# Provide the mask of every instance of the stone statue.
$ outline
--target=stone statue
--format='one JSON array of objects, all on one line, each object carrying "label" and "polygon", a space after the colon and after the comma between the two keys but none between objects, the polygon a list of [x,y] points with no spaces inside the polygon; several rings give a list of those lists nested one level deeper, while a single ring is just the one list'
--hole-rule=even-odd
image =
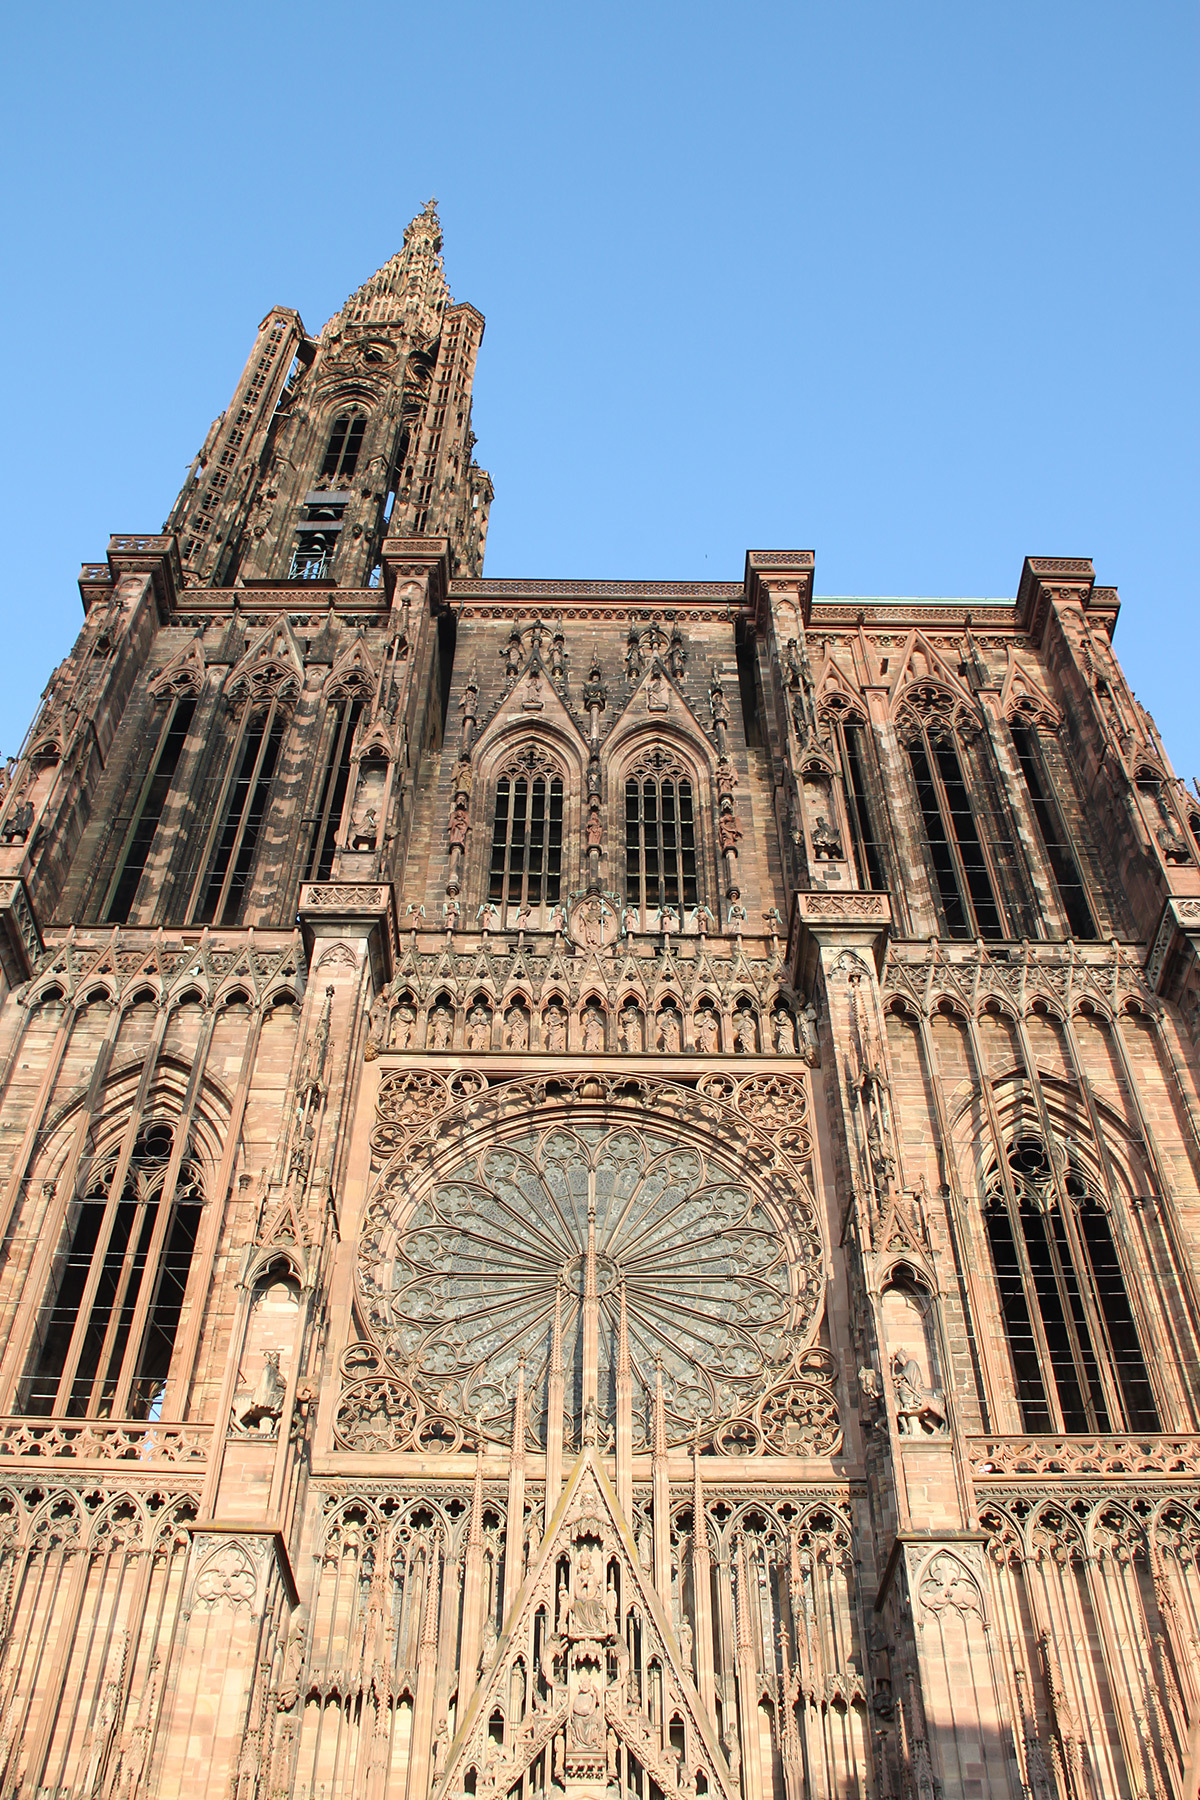
[{"label": "stone statue", "polygon": [[489,1050],[491,1041],[491,1014],[488,1008],[478,1002],[470,1011],[467,1018],[466,1047],[469,1051],[480,1052]]},{"label": "stone statue", "polygon": [[695,1014],[694,1036],[697,1052],[706,1055],[716,1053],[719,1045],[719,1024],[716,1015],[711,1008],[704,1007]]},{"label": "stone statue", "polygon": [[411,1047],[415,1028],[416,1016],[412,1007],[403,1001],[393,1014],[391,1025],[390,1047],[395,1050],[406,1050]]},{"label": "stone statue", "polygon": [[598,1005],[592,1002],[584,1010],[582,1017],[582,1049],[589,1054],[603,1052],[605,1045],[605,1025],[604,1014]]},{"label": "stone statue", "polygon": [[946,1415],[944,1394],[924,1384],[921,1366],[901,1348],[892,1354],[891,1367],[896,1403],[898,1429],[902,1435],[915,1435],[919,1427],[931,1435],[945,1431]]},{"label": "stone statue", "polygon": [[561,1006],[556,1001],[546,1008],[543,1018],[545,1049],[549,1052],[565,1052],[567,1048],[567,1015]]},{"label": "stone statue", "polygon": [[805,1062],[811,1067],[819,1066],[820,1057],[817,1027],[817,1014],[815,1006],[810,1001],[801,1012],[799,1024],[802,1052]]},{"label": "stone statue", "polygon": [[528,1048],[529,1036],[529,1022],[528,1015],[522,1007],[515,1005],[509,1007],[504,1016],[504,1048],[511,1051],[523,1051]]},{"label": "stone statue", "polygon": [[622,911],[621,929],[623,935],[628,936],[638,933],[641,929],[640,913],[638,908],[628,903]]},{"label": "stone statue", "polygon": [[640,1010],[634,1003],[630,1002],[623,1009],[619,1018],[621,1045],[622,1050],[628,1053],[640,1053],[644,1047],[643,1040],[642,1017]]},{"label": "stone statue", "polygon": [[435,1050],[449,1049],[453,1030],[453,1016],[449,1009],[443,1004],[436,1007],[430,1015],[427,1040],[429,1048]]},{"label": "stone statue", "polygon": [[791,1056],[796,1054],[796,1039],[795,1022],[791,1011],[785,1007],[780,1007],[772,1017],[775,1054]]},{"label": "stone statue", "polygon": [[755,1054],[758,1048],[757,1037],[757,1022],[753,1011],[746,1008],[737,1012],[734,1017],[734,1035],[736,1052],[743,1054]]},{"label": "stone statue", "polygon": [[673,1005],[667,1005],[660,1010],[658,1016],[658,1048],[666,1054],[678,1054],[682,1047],[682,1022],[680,1014]]}]

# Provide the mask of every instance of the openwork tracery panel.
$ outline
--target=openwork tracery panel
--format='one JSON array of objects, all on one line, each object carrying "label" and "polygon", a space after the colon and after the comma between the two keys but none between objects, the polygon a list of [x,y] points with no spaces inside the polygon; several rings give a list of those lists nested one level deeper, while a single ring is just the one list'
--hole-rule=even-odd
[{"label": "openwork tracery panel", "polygon": [[[728,1132],[695,1129],[727,1108],[666,1083],[633,1083],[616,1106],[543,1099],[539,1115],[518,1104],[537,1084],[512,1083],[420,1125],[386,1171],[373,1200],[357,1268],[365,1315],[401,1409],[406,1389],[426,1413],[472,1420],[483,1436],[509,1442],[519,1365],[524,1364],[529,1443],[543,1446],[557,1320],[563,1370],[566,1441],[581,1439],[588,1360],[594,1362],[597,1424],[603,1440],[613,1429],[623,1306],[632,1386],[635,1442],[645,1444],[660,1370],[669,1441],[688,1442],[696,1431],[717,1450],[828,1454],[840,1435],[826,1358],[813,1344],[823,1294],[819,1229],[807,1179],[757,1127],[760,1114],[796,1152],[807,1152],[805,1084],[795,1077],[786,1093],[766,1099],[753,1086],[744,1097],[749,1117],[728,1106]],[[791,1131],[774,1115],[781,1105],[791,1114]],[[589,1335],[588,1294],[593,1293],[594,1335]]]}]

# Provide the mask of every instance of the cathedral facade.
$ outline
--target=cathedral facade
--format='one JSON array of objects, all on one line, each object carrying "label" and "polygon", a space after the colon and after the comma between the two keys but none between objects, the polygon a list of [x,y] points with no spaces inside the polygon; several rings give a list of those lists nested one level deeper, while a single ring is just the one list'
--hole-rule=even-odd
[{"label": "cathedral facade", "polygon": [[85,621],[4,781],[0,814],[0,1797],[219,1800],[1019,1800],[1192,1800],[1200,1775],[1200,814],[1111,653],[1119,600],[1084,559],[1027,559],[1011,601],[814,599],[811,552],[750,551],[742,582],[489,581],[482,566],[492,483],[472,457],[471,386],[484,320],[447,293],[432,202],[391,259],[314,338],[290,309],[272,310],[161,534],[118,537],[80,576]]}]

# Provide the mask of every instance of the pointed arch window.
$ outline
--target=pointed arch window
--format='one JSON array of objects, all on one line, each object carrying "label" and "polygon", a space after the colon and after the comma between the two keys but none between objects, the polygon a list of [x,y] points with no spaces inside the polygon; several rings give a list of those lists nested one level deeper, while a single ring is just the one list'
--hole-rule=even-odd
[{"label": "pointed arch window", "polygon": [[1064,1156],[1057,1176],[1042,1138],[1026,1134],[1008,1147],[1006,1172],[995,1166],[986,1188],[985,1221],[1024,1430],[1052,1432],[1158,1431],[1161,1426],[1110,1221],[1079,1169]]},{"label": "pointed arch window", "polygon": [[532,744],[516,755],[502,771],[496,785],[488,894],[489,901],[504,909],[554,907],[561,899],[564,787],[561,769],[538,747]]},{"label": "pointed arch window", "polygon": [[931,686],[911,690],[897,721],[899,737],[906,748],[947,935],[956,938],[999,938],[1006,937],[996,868],[987,844],[987,831],[973,806],[964,768],[961,724],[951,695]]},{"label": "pointed arch window", "polygon": [[335,417],[319,474],[321,483],[336,488],[348,485],[356,471],[367,422],[366,413],[360,408],[351,408]]},{"label": "pointed arch window", "polygon": [[322,882],[329,880],[350,775],[354,734],[363,710],[364,700],[359,693],[349,693],[332,701],[330,709],[331,733],[328,742],[328,751],[318,798],[304,880]]},{"label": "pointed arch window", "polygon": [[1014,745],[1036,824],[1054,880],[1061,906],[1073,936],[1084,941],[1096,940],[1098,933],[1079,863],[1053,784],[1046,767],[1038,732],[1032,722],[1014,719],[1009,723]]},{"label": "pointed arch window", "polygon": [[69,1211],[64,1243],[39,1311],[24,1387],[22,1411],[42,1416],[147,1418],[158,1416],[173,1351],[204,1200],[200,1165],[189,1144],[178,1145],[176,1124],[161,1119],[143,1124],[127,1157],[118,1149],[94,1167],[85,1190]]},{"label": "pointed arch window", "polygon": [[196,697],[185,692],[169,700],[146,773],[136,797],[133,810],[101,910],[101,920],[122,925],[128,921],[168,797],[196,707]]},{"label": "pointed arch window", "polygon": [[847,809],[861,886],[874,890],[885,890],[883,846],[875,827],[873,809],[868,789],[870,761],[869,740],[865,719],[836,694],[823,710],[825,721],[830,725],[837,744],[846,793]]},{"label": "pointed arch window", "polygon": [[265,704],[248,706],[230,778],[226,785],[218,828],[210,836],[206,854],[206,865],[192,917],[196,923],[230,926],[240,922],[271,794],[271,788],[287,723],[287,711],[277,697]]},{"label": "pointed arch window", "polygon": [[692,772],[668,751],[657,747],[641,760],[625,779],[626,901],[636,907],[696,907],[699,897],[695,808]]}]

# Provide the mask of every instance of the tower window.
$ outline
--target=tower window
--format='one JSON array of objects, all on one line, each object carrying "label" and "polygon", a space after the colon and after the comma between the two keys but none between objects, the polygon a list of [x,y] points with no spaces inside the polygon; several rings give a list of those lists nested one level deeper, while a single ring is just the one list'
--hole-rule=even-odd
[{"label": "tower window", "polygon": [[252,712],[243,735],[236,773],[228,791],[223,821],[218,831],[201,900],[194,916],[197,922],[226,926],[239,923],[286,723],[285,713],[274,700],[267,709]]},{"label": "tower window", "polygon": [[922,713],[911,711],[901,724],[948,936],[956,938],[1002,938],[1004,934],[993,866],[983,843],[964,777],[957,738],[948,718],[926,714],[941,704],[940,693],[931,699],[918,695],[918,703],[925,702]]},{"label": "tower window", "polygon": [[540,763],[537,751],[532,747],[505,772],[497,783],[489,880],[489,900],[503,907],[536,907],[556,905],[561,895],[563,812],[563,783],[560,775]]},{"label": "tower window", "polygon": [[327,448],[320,470],[320,480],[334,486],[347,485],[355,473],[366,427],[366,414],[357,408],[337,416],[333,423]]},{"label": "tower window", "polygon": [[175,1129],[168,1122],[153,1122],[139,1132],[124,1175],[119,1152],[100,1164],[68,1222],[68,1240],[38,1315],[37,1336],[25,1388],[24,1411],[38,1415],[145,1418],[157,1416],[171,1360],[203,1204],[200,1169],[186,1148],[174,1172]]},{"label": "tower window", "polygon": [[859,869],[860,880],[864,886],[874,890],[883,890],[887,885],[884,878],[881,848],[874,829],[866,784],[867,753],[863,726],[858,721],[839,723],[836,728],[842,753],[841,761],[845,779],[851,828]]},{"label": "tower window", "polygon": [[[988,1183],[985,1220],[1023,1424],[1026,1431],[1098,1432],[1160,1430],[1158,1415],[1109,1221],[1079,1172],[1069,1165],[1056,1183],[1044,1143],[1037,1137],[1023,1137],[1008,1148],[1008,1190],[997,1168]],[[1065,1210],[1059,1198],[1060,1184],[1067,1203]]]},{"label": "tower window", "polygon": [[631,905],[694,907],[698,900],[696,841],[692,781],[662,750],[656,750],[625,784],[626,835],[626,897]]},{"label": "tower window", "polygon": [[1082,940],[1095,940],[1097,932],[1078,864],[1058,808],[1050,797],[1049,784],[1044,780],[1037,753],[1035,733],[1025,726],[1012,725],[1012,736],[1038,829],[1072,936]]},{"label": "tower window", "polygon": [[323,882],[329,879],[336,847],[336,841],[350,775],[353,734],[362,711],[362,700],[342,699],[333,706],[333,727],[304,880]]},{"label": "tower window", "polygon": [[192,696],[173,700],[161,728],[148,771],[138,795],[133,814],[102,915],[105,921],[122,924],[127,922],[150,852],[194,712],[196,703]]}]

